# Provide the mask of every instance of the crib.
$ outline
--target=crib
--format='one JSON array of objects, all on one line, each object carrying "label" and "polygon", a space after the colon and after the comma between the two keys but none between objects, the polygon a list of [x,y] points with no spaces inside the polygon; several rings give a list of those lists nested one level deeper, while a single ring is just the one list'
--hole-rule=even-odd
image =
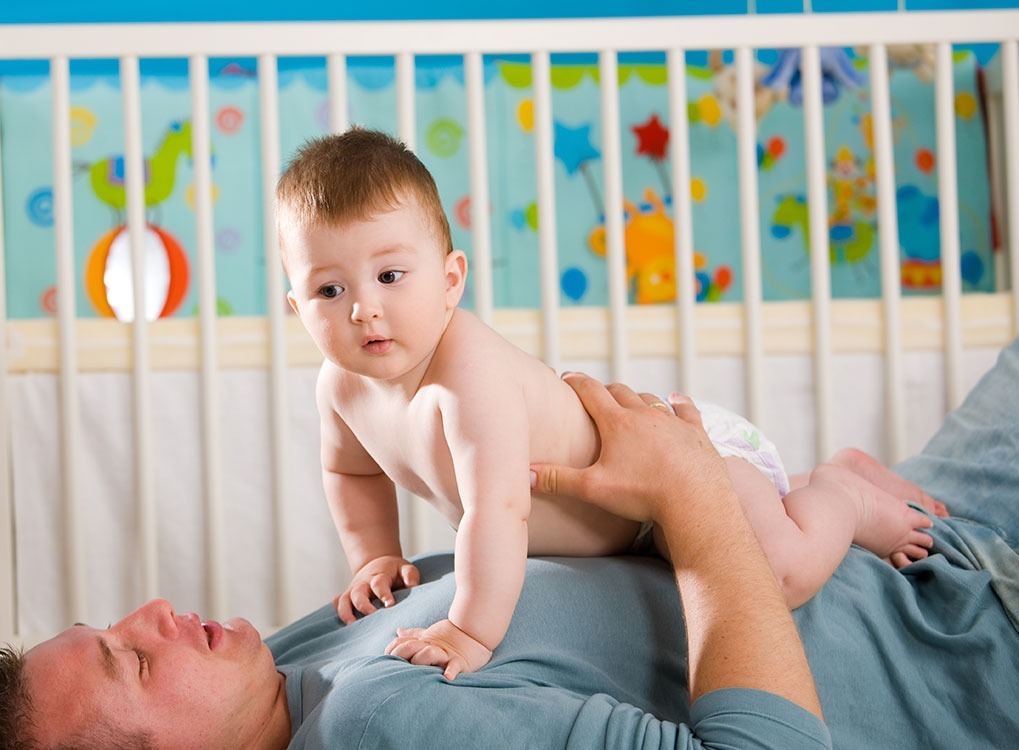
[{"label": "crib", "polygon": [[[271,214],[275,182],[291,151],[281,141],[281,120],[294,113],[280,97],[288,60],[313,58],[322,83],[318,130],[342,130],[366,119],[354,104],[357,66],[381,64],[392,73],[390,128],[415,150],[458,148],[465,189],[456,205],[459,243],[470,255],[470,308],[509,339],[557,369],[580,369],[651,392],[682,389],[745,413],[775,439],[791,471],[805,470],[843,445],[858,445],[892,464],[920,447],[1019,327],[1019,10],[779,16],[421,22],[244,23],[0,26],[0,168],[0,310],[6,342],[0,354],[0,640],[31,644],[74,621],[102,624],[155,595],[215,618],[241,613],[267,631],[292,620],[341,591],[348,573],[321,494],[313,384],[320,357],[286,303]],[[153,140],[145,113],[154,105],[147,67],[162,59],[183,66],[189,126],[173,125],[190,156],[187,249],[152,227]],[[91,248],[82,246],[79,227],[107,211],[84,201],[76,151],[92,128],[77,79],[102,63],[114,66],[119,109],[109,201],[124,217]],[[895,146],[901,135],[890,73],[904,50],[916,58],[908,74],[930,93],[934,147],[909,156],[932,182],[921,208],[927,264],[909,266],[926,279],[921,290],[906,272],[904,246],[922,245],[906,205],[918,192],[903,187]],[[216,181],[231,169],[251,171],[254,282],[262,309],[224,311],[216,277],[229,274]],[[850,49],[853,109],[865,123],[866,159],[850,153],[851,180],[839,182],[840,156],[826,109],[840,82],[831,58]],[[463,96],[454,103],[464,125],[432,131],[420,114],[421,86],[437,56],[452,65]],[[215,138],[237,124],[238,111],[210,105],[210,68],[254,97],[251,158],[230,162],[229,143]],[[764,79],[761,51],[779,51],[771,72],[796,84],[798,131],[762,144],[763,107],[777,97]],[[514,79],[531,156],[523,161],[505,153],[505,138],[491,127],[501,105],[487,87],[495,72]],[[762,211],[768,164],[793,154],[802,164],[803,186],[784,196],[800,217],[793,230]],[[452,532],[422,503],[401,495],[401,524],[405,554],[451,546]],[[731,192],[731,209],[707,222],[696,161],[715,143],[730,146],[731,180],[714,183]],[[562,190],[566,183],[597,198],[587,275],[562,259],[577,250],[562,228],[580,209]],[[31,194],[45,233],[25,235],[14,224],[26,200],[13,180],[17,160],[45,163],[51,192]],[[556,99],[556,79],[585,76],[597,113],[584,144]],[[762,245],[795,232],[801,245],[794,269],[805,292],[778,299],[771,269],[777,253]],[[858,296],[835,288],[855,232],[870,232],[865,274],[875,293]],[[660,116],[624,129],[629,79],[655,79],[661,90]],[[516,235],[492,224],[509,213],[534,249],[520,271],[533,285],[509,290],[504,277]],[[993,56],[972,75],[973,96],[958,94],[961,45],[996,45]],[[508,213],[501,201],[504,174],[522,168],[535,201]],[[52,270],[35,312],[15,312],[15,296],[40,264]],[[734,260],[714,275],[697,248],[724,229]],[[28,88],[43,97],[49,133],[17,125]],[[957,130],[975,117],[984,152],[960,152]],[[634,150],[646,159],[656,190],[642,192],[628,158]],[[974,251],[962,225],[974,216],[987,241]],[[635,257],[649,241],[644,228],[667,250],[651,259]],[[962,205],[976,193],[988,196],[981,209]],[[711,96],[689,93],[706,81],[711,70]],[[162,268],[162,285],[149,282],[154,263]],[[672,293],[654,297],[664,274]],[[707,61],[690,73],[694,54]]]}]

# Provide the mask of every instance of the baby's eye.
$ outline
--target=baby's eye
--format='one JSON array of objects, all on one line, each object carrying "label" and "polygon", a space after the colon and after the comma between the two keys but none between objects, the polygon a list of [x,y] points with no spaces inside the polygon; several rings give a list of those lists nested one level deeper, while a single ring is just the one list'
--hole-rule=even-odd
[{"label": "baby's eye", "polygon": [[331,299],[338,297],[343,291],[343,287],[336,285],[326,285],[319,289],[318,294],[324,298]]},{"label": "baby's eye", "polygon": [[404,271],[394,270],[386,270],[379,274],[378,280],[384,284],[392,284],[399,280],[405,273]]}]

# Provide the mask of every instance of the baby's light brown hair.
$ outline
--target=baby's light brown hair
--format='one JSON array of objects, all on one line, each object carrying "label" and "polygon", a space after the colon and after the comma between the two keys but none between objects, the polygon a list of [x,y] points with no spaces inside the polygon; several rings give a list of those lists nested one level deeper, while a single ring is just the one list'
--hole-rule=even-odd
[{"label": "baby's light brown hair", "polygon": [[276,222],[282,253],[285,259],[284,239],[288,233],[323,226],[337,226],[356,221],[364,221],[375,215],[395,209],[409,200],[416,202],[447,254],[453,250],[448,221],[433,178],[421,161],[402,142],[383,132],[355,127],[341,134],[328,135],[310,140],[301,147],[279,180],[275,196]]}]

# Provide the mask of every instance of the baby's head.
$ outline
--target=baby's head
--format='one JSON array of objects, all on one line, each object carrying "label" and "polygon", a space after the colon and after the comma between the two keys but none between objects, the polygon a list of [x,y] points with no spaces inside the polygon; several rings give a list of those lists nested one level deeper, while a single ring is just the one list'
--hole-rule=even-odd
[{"label": "baby's head", "polygon": [[434,232],[440,246],[451,252],[452,248],[449,226],[434,180],[425,166],[402,142],[382,132],[353,127],[344,133],[325,136],[310,140],[301,147],[280,179],[276,191],[275,206],[281,253],[286,267],[286,245],[288,236],[322,226],[337,226],[369,220],[378,214],[415,205]]}]

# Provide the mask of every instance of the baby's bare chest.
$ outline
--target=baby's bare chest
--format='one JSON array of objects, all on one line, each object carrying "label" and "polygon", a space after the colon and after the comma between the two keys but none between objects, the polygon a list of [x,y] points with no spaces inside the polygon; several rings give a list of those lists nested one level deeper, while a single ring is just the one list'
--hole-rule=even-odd
[{"label": "baby's bare chest", "polygon": [[361,404],[346,411],[344,419],[361,444],[388,477],[400,486],[434,505],[448,518],[452,512],[458,520],[462,512],[450,451],[444,433],[440,411],[436,406],[426,403],[415,403],[399,406],[380,402]]}]

